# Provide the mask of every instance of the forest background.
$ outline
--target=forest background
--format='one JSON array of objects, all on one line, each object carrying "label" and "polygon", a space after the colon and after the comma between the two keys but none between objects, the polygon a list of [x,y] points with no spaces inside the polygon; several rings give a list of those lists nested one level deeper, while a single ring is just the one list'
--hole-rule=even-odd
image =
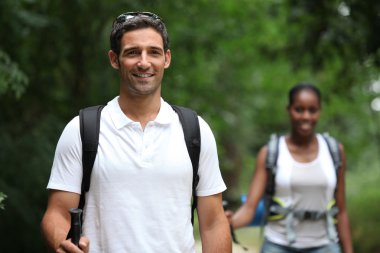
[{"label": "forest background", "polygon": [[105,103],[118,94],[118,76],[108,63],[109,33],[113,19],[122,12],[143,10],[157,13],[165,20],[171,41],[172,63],[163,80],[163,96],[168,102],[193,108],[211,125],[217,141],[221,169],[229,190],[223,196],[237,206],[240,195],[246,193],[252,176],[256,153],[272,132],[285,132],[289,129],[286,108],[288,89],[297,82],[304,81],[316,84],[323,92],[323,106],[318,131],[327,131],[343,143],[347,154],[348,166],[346,176],[347,200],[356,252],[371,253],[380,252],[380,222],[379,215],[380,146],[380,0],[313,1],[281,0],[205,0],[141,1],[113,0],[101,1],[79,0],[0,0],[0,245],[0,252],[44,252],[44,245],[40,233],[39,224],[46,205],[48,193],[46,189],[56,144],[65,125],[82,107]]}]

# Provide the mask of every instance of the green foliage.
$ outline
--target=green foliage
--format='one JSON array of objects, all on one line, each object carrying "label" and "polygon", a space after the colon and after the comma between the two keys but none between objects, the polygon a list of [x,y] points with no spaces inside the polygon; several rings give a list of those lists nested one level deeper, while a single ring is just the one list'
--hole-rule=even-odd
[{"label": "green foliage", "polygon": [[0,209],[4,209],[4,205],[3,201],[7,198],[7,195],[3,194],[5,193],[0,192]]},{"label": "green foliage", "polygon": [[8,55],[4,52],[0,50],[0,96],[5,93],[9,90],[13,91],[16,98],[20,98],[22,94],[23,94],[28,83],[28,79],[26,75],[19,69],[17,64],[11,61]]},{"label": "green foliage", "polygon": [[367,163],[363,163],[366,169],[365,171],[357,171],[347,174],[347,193],[349,197],[348,204],[348,208],[351,219],[352,234],[354,241],[355,250],[358,252],[380,252],[380,246],[378,243],[378,237],[373,235],[377,235],[379,230],[380,220],[375,218],[380,213],[380,207],[376,204],[380,198],[380,192],[378,188],[378,183],[380,179],[379,166],[378,162],[372,165]]}]

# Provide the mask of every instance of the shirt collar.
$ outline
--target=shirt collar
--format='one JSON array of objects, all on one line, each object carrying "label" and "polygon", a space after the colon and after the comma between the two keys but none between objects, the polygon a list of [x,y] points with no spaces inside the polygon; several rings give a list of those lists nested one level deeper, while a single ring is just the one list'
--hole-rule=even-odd
[{"label": "shirt collar", "polygon": [[[121,109],[119,104],[118,102],[119,96],[117,96],[107,104],[111,117],[112,120],[116,128],[119,129],[123,128],[125,126],[130,125],[136,123],[125,115]],[[170,105],[165,101],[161,97],[161,104],[159,112],[156,118],[156,119],[152,121],[154,122],[161,125],[166,125],[171,123],[175,118],[176,114]]]}]

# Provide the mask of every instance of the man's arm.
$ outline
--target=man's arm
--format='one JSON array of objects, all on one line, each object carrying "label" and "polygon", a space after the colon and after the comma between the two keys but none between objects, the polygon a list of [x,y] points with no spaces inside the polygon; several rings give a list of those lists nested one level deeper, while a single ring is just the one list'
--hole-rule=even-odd
[{"label": "man's arm", "polygon": [[44,215],[41,223],[41,227],[42,233],[45,239],[50,250],[56,252],[64,252],[63,249],[64,249],[68,252],[88,252],[88,246],[89,244],[87,238],[81,238],[80,245],[83,251],[81,251],[73,244],[66,240],[66,237],[70,229],[71,219],[69,209],[78,206],[80,195],[76,193],[68,192],[63,191],[51,190],[49,196],[48,204],[47,209]]},{"label": "man's arm", "polygon": [[198,214],[199,226],[202,244],[202,253],[232,253],[232,248],[231,235],[230,230],[229,223],[224,213],[222,202],[222,195],[220,192],[219,194],[203,197],[198,197],[198,208],[197,206]]}]

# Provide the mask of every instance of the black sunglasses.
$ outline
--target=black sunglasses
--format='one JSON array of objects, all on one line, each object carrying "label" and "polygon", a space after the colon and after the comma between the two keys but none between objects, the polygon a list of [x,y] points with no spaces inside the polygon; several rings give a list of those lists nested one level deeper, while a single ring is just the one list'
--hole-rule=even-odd
[{"label": "black sunglasses", "polygon": [[127,12],[118,16],[115,21],[114,24],[118,24],[126,22],[129,19],[139,16],[143,17],[147,17],[151,18],[155,20],[162,20],[159,16],[153,13],[149,12]]}]

